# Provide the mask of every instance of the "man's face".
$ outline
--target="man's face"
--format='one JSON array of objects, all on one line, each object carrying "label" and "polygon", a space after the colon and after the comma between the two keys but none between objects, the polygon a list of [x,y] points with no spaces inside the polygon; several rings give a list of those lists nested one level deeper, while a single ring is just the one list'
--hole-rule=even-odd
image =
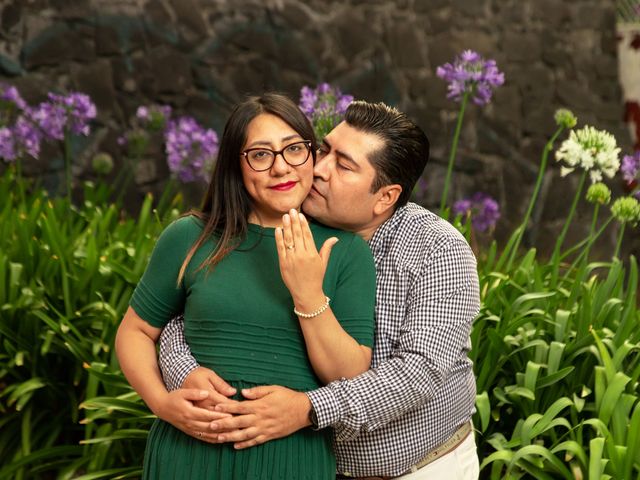
[{"label": "man's face", "polygon": [[371,228],[374,220],[374,206],[378,198],[375,193],[371,193],[371,188],[376,172],[368,159],[370,154],[384,146],[384,141],[376,135],[362,132],[342,122],[328,134],[319,150],[314,171],[314,182],[310,193],[303,203],[303,210],[320,222],[333,227],[359,233]]}]

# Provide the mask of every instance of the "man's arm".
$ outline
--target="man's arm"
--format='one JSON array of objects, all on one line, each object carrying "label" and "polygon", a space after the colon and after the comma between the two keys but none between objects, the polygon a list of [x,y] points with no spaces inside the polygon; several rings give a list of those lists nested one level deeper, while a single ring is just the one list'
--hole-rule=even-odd
[{"label": "man's arm", "polygon": [[192,354],[184,336],[184,321],[182,315],[172,319],[163,329],[159,341],[159,359],[158,361],[167,390],[172,391],[180,388],[189,374],[199,366]]},{"label": "man's arm", "polygon": [[[479,293],[476,260],[467,244],[459,240],[433,255],[412,287],[404,317],[398,320],[400,333],[389,358],[376,367],[350,380],[342,379],[307,394],[318,416],[318,427],[339,426],[338,440],[347,440],[355,437],[362,431],[371,431],[381,427],[431,399],[443,385],[456,362],[469,349],[471,325],[479,310]],[[241,416],[214,421],[211,429],[215,430],[236,428],[240,430],[220,435],[218,440],[239,442],[235,447],[242,448],[254,445],[254,441],[259,435],[264,441],[279,437],[265,437],[265,433],[256,429],[255,425],[260,415],[255,406],[272,413],[281,410],[274,395],[269,406],[270,394],[259,395],[252,389],[243,393],[246,397],[259,399],[234,405],[219,405],[216,410]],[[289,414],[296,418],[303,418],[304,411],[308,412],[310,407],[302,402],[291,403]],[[305,426],[298,420],[296,430]]]},{"label": "man's arm", "polygon": [[455,365],[470,347],[470,334],[473,320],[477,316],[480,305],[476,260],[470,248],[464,241],[457,240],[432,256],[411,289],[404,318],[400,322],[400,333],[392,348],[390,357],[375,368],[351,380],[340,380],[308,394],[317,415],[319,428],[334,425],[339,426],[337,440],[348,440],[355,437],[362,431],[373,431],[387,424],[434,397],[446,382]]}]

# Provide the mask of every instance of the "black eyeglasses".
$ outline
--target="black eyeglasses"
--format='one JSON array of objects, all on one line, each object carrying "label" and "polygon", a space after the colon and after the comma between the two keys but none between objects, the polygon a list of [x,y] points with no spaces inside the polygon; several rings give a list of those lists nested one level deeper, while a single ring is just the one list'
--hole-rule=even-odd
[{"label": "black eyeglasses", "polygon": [[291,166],[298,166],[304,164],[309,158],[311,151],[311,141],[306,140],[293,143],[286,146],[282,149],[277,151],[262,147],[247,149],[241,153],[246,159],[250,167],[257,172],[269,170],[273,165],[278,154],[281,154],[285,162]]}]

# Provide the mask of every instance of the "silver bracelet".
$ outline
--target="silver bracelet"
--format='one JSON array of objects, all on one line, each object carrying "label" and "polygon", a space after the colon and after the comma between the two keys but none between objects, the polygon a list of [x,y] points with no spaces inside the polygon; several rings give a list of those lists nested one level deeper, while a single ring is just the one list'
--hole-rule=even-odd
[{"label": "silver bracelet", "polygon": [[304,318],[312,318],[317,316],[324,312],[329,306],[330,300],[329,296],[325,296],[325,303],[319,308],[311,313],[303,313],[299,311],[294,307],[294,313],[298,316]]}]

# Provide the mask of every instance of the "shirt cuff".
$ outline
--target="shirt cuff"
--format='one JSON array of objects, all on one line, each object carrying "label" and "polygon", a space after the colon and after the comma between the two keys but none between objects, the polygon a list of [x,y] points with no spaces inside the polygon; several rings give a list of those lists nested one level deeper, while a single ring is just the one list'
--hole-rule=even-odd
[{"label": "shirt cuff", "polygon": [[321,429],[334,425],[340,421],[341,413],[340,405],[335,395],[330,386],[326,386],[306,393],[316,413],[318,421],[318,428]]},{"label": "shirt cuff", "polygon": [[180,389],[186,378],[192,371],[199,367],[198,363],[190,355],[180,359],[173,359],[170,370],[164,377],[164,380],[168,391]]}]

